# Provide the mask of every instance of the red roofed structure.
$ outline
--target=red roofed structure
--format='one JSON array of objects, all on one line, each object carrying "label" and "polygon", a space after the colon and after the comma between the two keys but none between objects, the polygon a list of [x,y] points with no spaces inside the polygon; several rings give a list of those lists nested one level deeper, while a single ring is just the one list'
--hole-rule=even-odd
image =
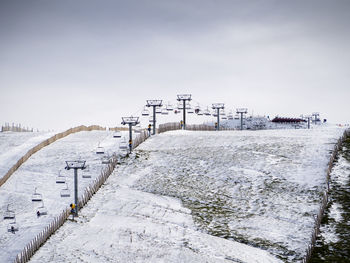
[{"label": "red roofed structure", "polygon": [[293,118],[279,117],[275,117],[272,121],[272,122],[277,123],[297,123],[306,122],[306,121],[300,118]]}]

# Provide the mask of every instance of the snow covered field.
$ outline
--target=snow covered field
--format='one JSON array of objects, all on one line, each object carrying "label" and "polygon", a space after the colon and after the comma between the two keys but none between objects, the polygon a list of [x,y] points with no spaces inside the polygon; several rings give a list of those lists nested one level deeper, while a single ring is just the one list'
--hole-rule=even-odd
[{"label": "snow covered field", "polygon": [[134,154],[115,170],[103,188],[95,195],[81,212],[78,222],[67,222],[32,258],[32,262],[198,262],[281,262],[298,262],[304,254],[306,245],[309,243],[314,221],[313,214],[317,213],[321,194],[324,190],[327,162],[334,144],[344,130],[334,127],[321,127],[313,130],[288,130],[205,132],[175,131],[162,134],[153,137],[138,147]]},{"label": "snow covered field", "polygon": [[[103,131],[92,131],[88,132],[79,132],[68,136],[55,142],[36,153],[16,171],[4,185],[0,187],[0,206],[1,210],[0,227],[0,262],[9,262],[13,261],[18,252],[37,234],[49,224],[53,217],[60,213],[66,207],[73,202],[74,195],[73,190],[73,171],[67,171],[63,168],[66,166],[65,161],[81,159],[86,161],[90,169],[79,172],[79,193],[82,193],[84,188],[91,183],[91,181],[99,175],[104,165],[101,162],[102,155],[96,155],[96,149],[99,144],[105,149],[105,155],[111,155],[115,152],[119,152],[119,143],[121,139],[113,138],[113,132]],[[14,234],[7,232],[7,225],[11,220],[4,220],[2,215],[6,210],[9,203],[10,209],[15,211],[16,217],[16,221],[19,227],[19,231]],[[60,169],[61,175],[65,177],[70,194],[70,197],[60,197],[61,190],[65,188],[66,184],[56,184],[56,178]],[[21,145],[27,145],[28,140],[23,139],[19,139],[20,135],[14,133],[9,135],[5,140],[17,142],[22,140]],[[44,203],[40,202],[32,202],[31,198],[35,188],[42,195]],[[37,208],[44,204],[49,213],[38,218],[36,215]],[[3,159],[10,159],[13,151],[9,151],[9,157],[3,151]],[[82,178],[82,174],[91,176],[91,178]],[[13,159],[13,164],[17,161]]]}]

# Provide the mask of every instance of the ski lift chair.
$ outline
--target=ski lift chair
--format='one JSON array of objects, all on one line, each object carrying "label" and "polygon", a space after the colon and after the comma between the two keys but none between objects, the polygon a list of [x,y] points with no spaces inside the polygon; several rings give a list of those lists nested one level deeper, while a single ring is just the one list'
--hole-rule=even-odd
[{"label": "ski lift chair", "polygon": [[9,209],[9,203],[7,206],[7,210],[5,211],[4,216],[3,218],[6,219],[14,219],[15,217],[15,212]]},{"label": "ski lift chair", "polygon": [[16,220],[12,221],[14,222],[9,223],[7,228],[8,232],[10,232],[14,233],[19,230],[18,223],[17,225]]},{"label": "ski lift chair", "polygon": [[100,146],[98,146],[96,152],[96,154],[104,154],[104,147]]},{"label": "ski lift chair", "polygon": [[121,149],[119,153],[120,156],[126,156],[128,154],[128,150],[126,149]]},{"label": "ski lift chair", "polygon": [[35,188],[35,190],[33,194],[32,195],[32,201],[34,202],[38,202],[42,201],[42,194],[41,194],[37,192],[37,188]]},{"label": "ski lift chair", "polygon": [[134,131],[136,133],[141,133],[142,129],[143,128],[139,125],[141,124],[139,124],[135,126]]},{"label": "ski lift chair", "polygon": [[90,172],[90,171],[89,167],[90,169],[89,165],[86,165],[86,167],[83,171],[82,176],[82,178],[91,178],[91,175],[86,173],[86,172]]},{"label": "ski lift chair", "polygon": [[211,115],[209,110],[207,106],[207,108],[208,109],[204,110],[204,115],[209,116]]},{"label": "ski lift chair", "polygon": [[114,138],[121,138],[122,135],[120,131],[115,131],[113,135]]},{"label": "ski lift chair", "polygon": [[194,113],[194,109],[192,107],[188,108],[188,109],[187,113],[192,114]]},{"label": "ski lift chair", "polygon": [[173,111],[173,107],[170,103],[166,106],[166,110],[169,111]]},{"label": "ski lift chair", "polygon": [[142,116],[149,116],[149,111],[148,108],[147,110],[145,106],[144,109],[141,113]]},{"label": "ski lift chair", "polygon": [[60,196],[63,197],[70,197],[70,193],[67,182],[66,184],[66,188],[62,189],[60,193]]},{"label": "ski lift chair", "polygon": [[59,173],[57,177],[56,178],[56,183],[66,183],[66,177],[61,175],[61,171],[59,171]]},{"label": "ski lift chair", "polygon": [[162,113],[162,109],[160,107],[156,107],[156,114],[161,114]]},{"label": "ski lift chair", "polygon": [[162,115],[168,115],[168,111],[165,107],[161,112]]},{"label": "ski lift chair", "polygon": [[128,147],[127,143],[125,139],[125,136],[121,142],[120,141],[119,148],[123,150],[123,149],[127,149]]},{"label": "ski lift chair", "polygon": [[82,179],[83,178],[87,179],[92,177],[91,176],[90,174],[83,173],[82,175]]},{"label": "ski lift chair", "polygon": [[109,164],[111,162],[109,157],[106,156],[102,158],[102,164]]},{"label": "ski lift chair", "polygon": [[43,215],[47,215],[48,211],[46,207],[45,208],[44,203],[42,200],[42,204],[41,206],[37,208],[37,215],[39,216]]},{"label": "ski lift chair", "polygon": [[225,115],[224,114],[221,118],[224,120],[227,120],[227,116]]}]

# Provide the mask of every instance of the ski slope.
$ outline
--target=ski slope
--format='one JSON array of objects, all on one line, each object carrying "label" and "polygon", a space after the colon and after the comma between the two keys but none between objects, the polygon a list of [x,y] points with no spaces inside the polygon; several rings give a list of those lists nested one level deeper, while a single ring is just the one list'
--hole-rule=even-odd
[{"label": "ski slope", "polygon": [[[113,138],[113,132],[105,131],[84,131],[69,135],[45,147],[30,157],[9,179],[5,184],[0,187],[0,206],[1,210],[0,227],[0,262],[11,262],[22,249],[29,242],[50,223],[52,219],[73,202],[74,197],[73,188],[73,170],[68,171],[64,169],[66,164],[65,161],[76,160],[85,160],[89,168],[83,171],[79,171],[79,193],[83,193],[84,188],[90,184],[94,178],[98,176],[105,165],[101,161],[102,156],[111,155],[116,152],[119,152],[119,144],[121,139]],[[19,231],[14,234],[7,232],[7,225],[13,220],[3,219],[3,213],[7,210],[7,205],[10,205],[10,209],[15,211],[16,215],[16,222],[19,227]],[[44,202],[32,202],[31,197],[37,187],[37,192],[41,194]],[[38,208],[44,204],[49,214],[37,217],[36,212]],[[56,181],[59,171],[66,179],[67,185],[63,184],[57,184]],[[68,186],[70,197],[61,197],[60,192]],[[105,154],[99,155],[96,154],[96,149],[99,145],[105,149]],[[13,134],[14,138],[9,135],[8,140],[18,140],[19,134]],[[89,175],[92,178],[82,178],[82,174]],[[4,158],[7,158],[5,151],[3,153]],[[22,143],[25,144],[25,138]],[[128,134],[123,132],[125,136]],[[8,153],[12,155],[12,151]],[[18,160],[13,160],[14,163]]]},{"label": "ski slope", "polygon": [[79,219],[75,222],[67,221],[34,256],[30,262],[234,262],[300,262],[309,243],[314,221],[313,215],[317,213],[321,195],[325,187],[325,173],[330,152],[343,130],[335,127],[321,127],[310,130],[281,130],[206,132],[174,131],[154,136],[138,147],[134,154],[117,168],[101,189],[81,211]]},{"label": "ski slope", "polygon": [[0,157],[0,178],[2,178],[15,163],[32,148],[55,134],[51,132],[0,132],[0,146],[1,150]]}]

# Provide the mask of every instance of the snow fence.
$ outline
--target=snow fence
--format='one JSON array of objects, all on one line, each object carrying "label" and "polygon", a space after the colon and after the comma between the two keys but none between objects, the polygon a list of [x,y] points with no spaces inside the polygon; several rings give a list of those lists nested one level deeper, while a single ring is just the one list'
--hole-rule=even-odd
[{"label": "snow fence", "polygon": [[327,188],[324,192],[319,211],[317,215],[315,215],[315,222],[313,231],[311,237],[311,241],[306,250],[306,253],[302,261],[302,263],[308,263],[311,258],[312,254],[316,241],[316,239],[320,232],[320,227],[323,216],[328,203],[329,183],[330,179],[330,175],[335,161],[338,155],[339,149],[341,149],[342,145],[346,138],[350,136],[350,129],[346,129],[348,130],[345,130],[341,138],[339,138],[333,149],[328,166],[326,179],[327,183]]},{"label": "snow fence", "polygon": [[82,131],[103,130],[105,130],[105,128],[96,125],[86,126],[82,125],[74,128],[71,128],[63,132],[57,134],[45,140],[36,146],[31,149],[14,164],[9,170],[0,180],[0,186],[2,186],[19,167],[26,161],[35,153],[42,149],[43,147],[47,146],[56,141],[71,134]]},{"label": "snow fence", "polygon": [[[66,209],[62,211],[59,215],[55,217],[51,223],[43,230],[31,241],[27,244],[21,252],[16,256],[15,263],[24,263],[29,261],[34,254],[49,238],[57,230],[61,227],[68,218],[70,214],[71,208],[67,207]],[[113,155],[110,162],[106,168],[102,170],[101,174],[85,189],[83,194],[78,198],[78,206],[80,209],[87,204],[87,203],[91,198],[99,189],[103,185],[107,179],[112,173],[116,166],[118,162],[118,157],[115,155]],[[135,138],[133,145],[133,148],[135,148],[143,142],[149,137],[147,132],[144,131]]]},{"label": "snow fence", "polygon": [[[181,128],[181,124],[177,122],[172,122],[174,123],[170,123],[160,124],[158,129],[158,133],[161,133],[174,130],[180,130]],[[203,131],[214,131],[216,127],[203,124],[199,125],[186,125],[186,130]],[[222,126],[220,129],[222,130]]]}]

